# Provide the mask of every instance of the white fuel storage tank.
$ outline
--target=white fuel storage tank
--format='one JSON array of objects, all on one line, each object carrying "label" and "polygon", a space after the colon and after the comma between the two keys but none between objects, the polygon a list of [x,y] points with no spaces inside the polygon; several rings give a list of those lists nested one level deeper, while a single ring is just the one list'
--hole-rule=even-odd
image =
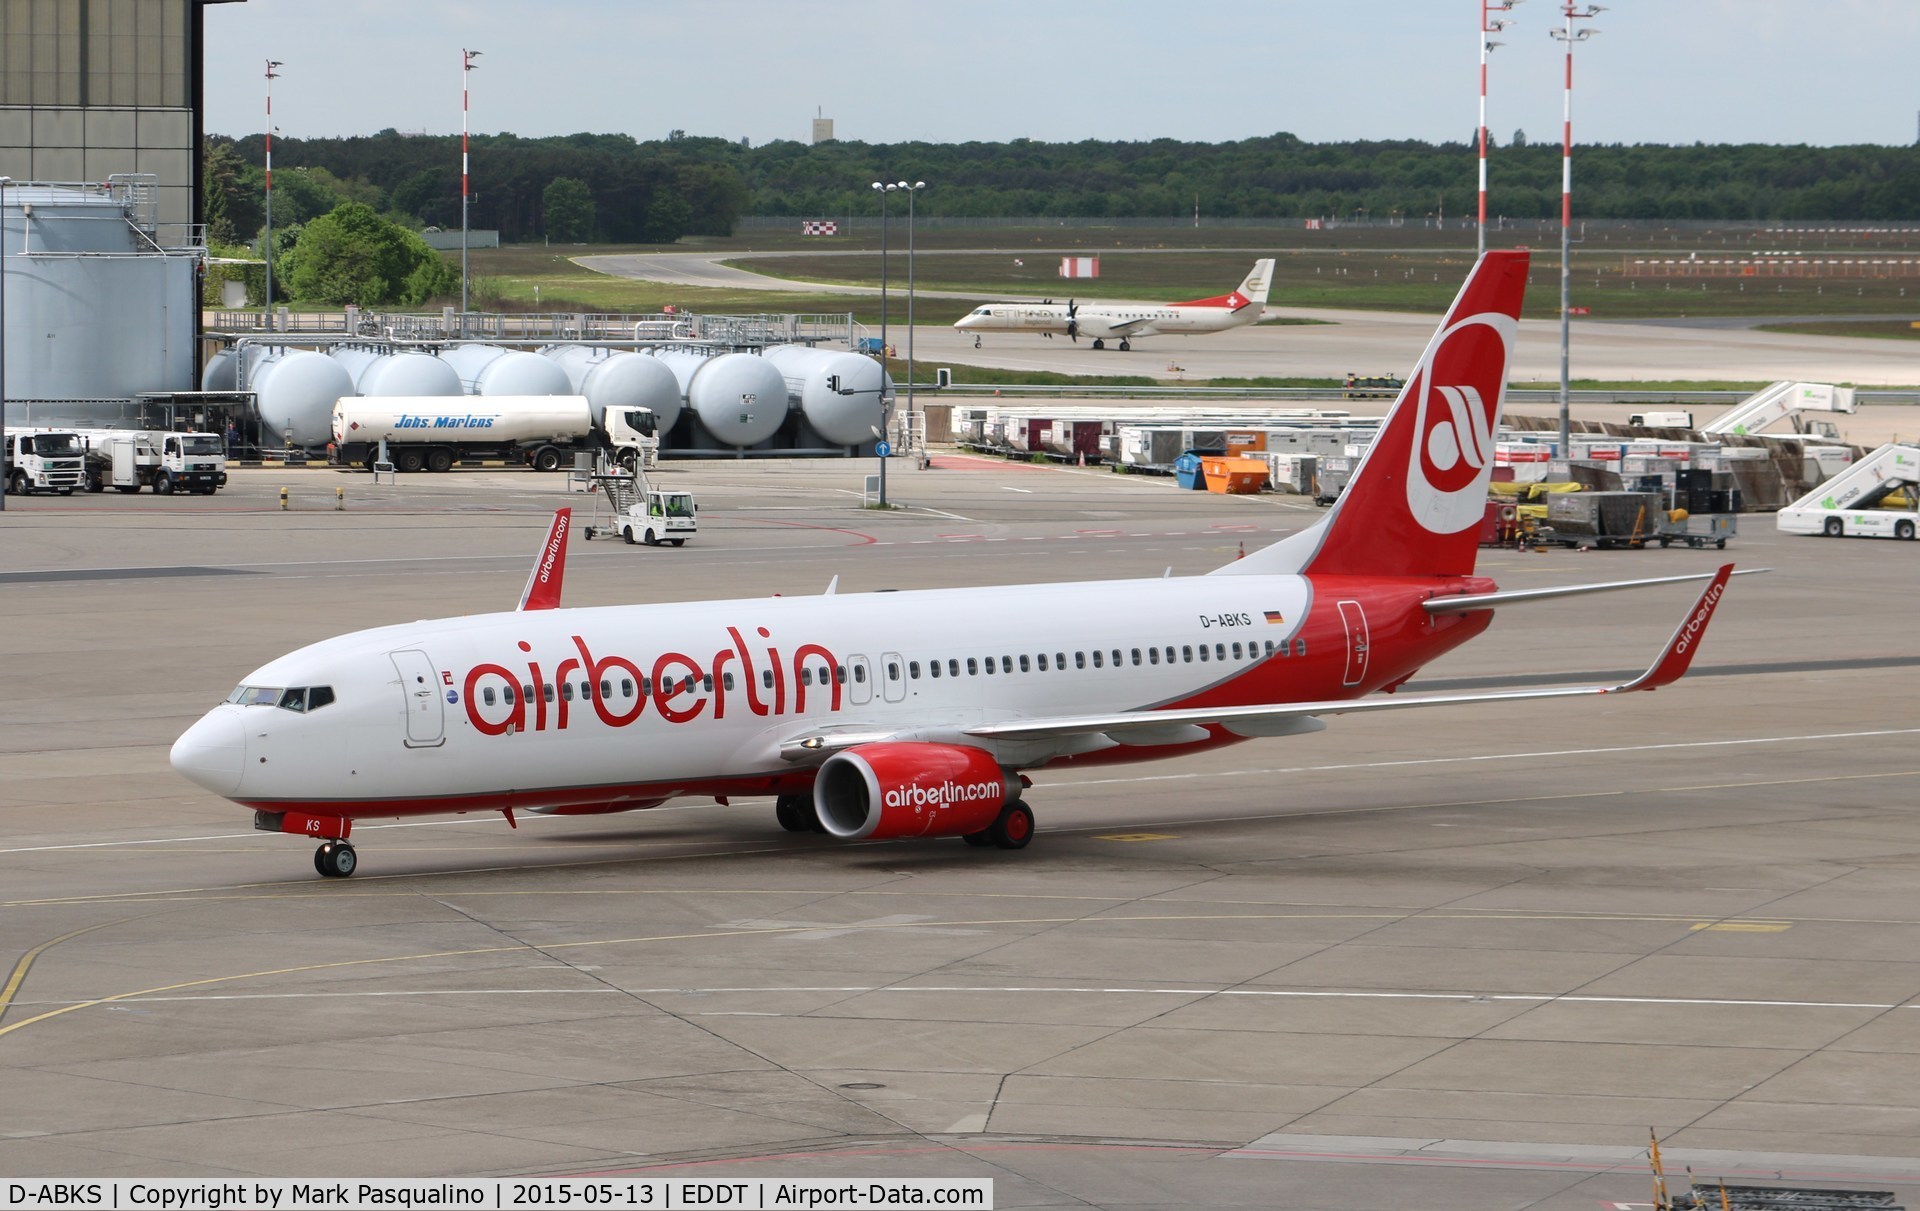
[{"label": "white fuel storage tank", "polygon": [[337,346],[327,351],[327,355],[348,370],[358,394],[368,396],[449,396],[464,394],[459,375],[441,358],[415,350],[390,350],[367,346]]},{"label": "white fuel storage tank", "polygon": [[456,345],[445,352],[444,359],[455,371],[465,390],[474,395],[516,395],[520,396],[569,394],[572,390],[566,373],[552,360],[531,352],[478,343]]},{"label": "white fuel storage tank", "polygon": [[885,403],[894,390],[890,379],[874,359],[846,351],[825,350],[799,345],[766,347],[761,356],[781,372],[791,397],[798,404],[808,425],[822,438],[837,445],[857,445],[873,440],[873,431],[882,425]]},{"label": "white fuel storage tank", "polygon": [[688,402],[709,434],[727,445],[743,448],[762,443],[778,432],[788,417],[789,403],[785,380],[779,370],[765,359],[748,353],[730,353],[708,359],[693,376],[687,392]]},{"label": "white fuel storage tank", "polygon": [[215,391],[248,390],[255,392],[262,444],[271,445],[277,438],[297,447],[316,448],[325,445],[330,435],[330,416],[338,398],[355,395],[352,377],[340,363],[314,351],[281,347],[248,346],[245,351],[245,377],[236,375],[240,363],[233,350],[224,350],[209,359],[203,377],[203,388]]},{"label": "white fuel storage tank", "polygon": [[606,409],[651,408],[661,435],[671,431],[682,411],[682,390],[672,370],[660,360],[629,351],[574,345],[548,347],[540,352],[563,370],[571,391],[587,398],[597,423],[603,419]]}]

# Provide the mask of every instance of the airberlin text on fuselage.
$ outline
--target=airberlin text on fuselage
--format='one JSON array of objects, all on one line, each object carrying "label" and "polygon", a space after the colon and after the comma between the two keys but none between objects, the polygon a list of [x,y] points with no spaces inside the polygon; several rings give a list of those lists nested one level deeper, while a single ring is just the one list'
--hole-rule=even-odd
[{"label": "airberlin text on fuselage", "polygon": [[[520,731],[563,730],[574,725],[573,707],[592,711],[602,725],[615,728],[631,725],[642,716],[650,701],[667,724],[690,723],[710,710],[713,719],[724,719],[729,709],[743,709],[757,716],[777,716],[807,712],[810,687],[828,695],[827,711],[839,712],[843,693],[837,657],[822,645],[806,642],[785,656],[775,644],[753,649],[736,627],[725,628],[730,642],[705,662],[679,652],[661,653],[648,668],[623,655],[594,656],[582,635],[570,636],[573,650],[544,673],[539,659],[528,659],[521,671],[494,663],[477,664],[464,676],[463,697],[468,720],[482,735],[497,736]],[[565,690],[548,699],[547,685],[572,686],[584,679],[587,690],[576,701]],[[729,666],[738,666],[737,690],[728,690]],[[520,652],[533,656],[532,644],[520,640]],[[493,689],[493,703],[483,704],[481,693]],[[772,637],[763,626],[756,633],[763,643]]]}]

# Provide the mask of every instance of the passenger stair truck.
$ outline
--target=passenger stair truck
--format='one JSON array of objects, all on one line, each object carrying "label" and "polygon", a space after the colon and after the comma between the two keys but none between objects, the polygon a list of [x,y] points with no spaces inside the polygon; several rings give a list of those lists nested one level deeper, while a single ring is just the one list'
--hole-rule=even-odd
[{"label": "passenger stair truck", "polygon": [[1872,452],[1804,497],[1777,511],[1777,527],[1784,533],[1805,534],[1883,536],[1913,540],[1920,520],[1920,446],[1890,442]]},{"label": "passenger stair truck", "polygon": [[29,495],[38,491],[55,491],[68,496],[84,482],[84,446],[78,434],[70,430],[36,429],[8,429],[5,434],[4,461],[0,465],[6,492],[13,495]]},{"label": "passenger stair truck", "polygon": [[97,494],[110,485],[122,493],[136,493],[149,485],[156,494],[170,494],[176,490],[212,494],[227,483],[225,444],[221,436],[211,433],[183,433],[149,430],[82,430],[79,434],[86,446],[86,489]]},{"label": "passenger stair truck", "polygon": [[[1699,430],[1706,437],[1737,436],[1762,436],[1786,438],[1810,438],[1836,442],[1842,440],[1834,422],[1807,418],[1808,413],[1853,414],[1857,408],[1854,389],[1823,384],[1781,381],[1772,384],[1743,401],[1727,412],[1704,423]],[[1792,418],[1794,432],[1785,434],[1761,434],[1761,430],[1785,418]]]},{"label": "passenger stair truck", "polygon": [[652,489],[643,467],[635,467],[631,474],[596,474],[592,478],[601,489],[612,510],[612,522],[606,525],[591,524],[582,531],[587,541],[602,535],[618,535],[629,544],[681,546],[697,532],[695,499],[691,492]]},{"label": "passenger stair truck", "polygon": [[329,457],[333,465],[374,467],[384,456],[397,472],[448,471],[459,461],[491,459],[529,465],[546,472],[573,465],[575,453],[608,451],[624,466],[653,462],[659,443],[653,411],[643,408],[607,409],[598,420],[584,395],[543,396],[341,397],[334,406]]}]

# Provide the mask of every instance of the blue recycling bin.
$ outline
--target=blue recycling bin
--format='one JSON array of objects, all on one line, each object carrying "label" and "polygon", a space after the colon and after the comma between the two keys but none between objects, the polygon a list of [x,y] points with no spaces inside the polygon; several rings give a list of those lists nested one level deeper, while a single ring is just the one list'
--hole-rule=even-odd
[{"label": "blue recycling bin", "polygon": [[1192,451],[1186,451],[1173,462],[1178,488],[1190,490],[1205,490],[1201,457]]}]

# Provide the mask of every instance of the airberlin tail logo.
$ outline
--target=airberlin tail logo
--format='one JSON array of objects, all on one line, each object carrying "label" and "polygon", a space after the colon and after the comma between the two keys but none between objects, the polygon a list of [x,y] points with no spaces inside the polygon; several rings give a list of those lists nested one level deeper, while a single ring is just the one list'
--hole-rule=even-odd
[{"label": "airberlin tail logo", "polygon": [[1442,332],[1416,371],[1411,386],[1416,404],[1406,483],[1408,506],[1415,520],[1429,533],[1455,534],[1479,522],[1484,513],[1485,483],[1491,465],[1509,352],[1518,324],[1512,317],[1496,312],[1484,312],[1458,321]]}]

